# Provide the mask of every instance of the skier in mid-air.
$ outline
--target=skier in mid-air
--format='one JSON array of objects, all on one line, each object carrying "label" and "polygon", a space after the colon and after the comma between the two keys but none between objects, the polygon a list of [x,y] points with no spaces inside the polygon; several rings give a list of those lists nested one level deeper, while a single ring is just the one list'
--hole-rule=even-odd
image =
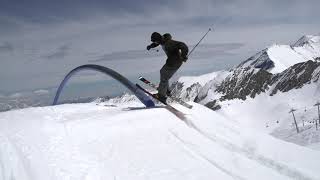
[{"label": "skier in mid-air", "polygon": [[165,65],[161,68],[160,73],[160,81],[157,94],[155,94],[158,99],[162,101],[166,102],[167,97],[170,93],[169,89],[169,80],[180,67],[182,63],[187,61],[188,57],[187,58],[188,52],[188,48],[186,44],[182,42],[178,41],[172,39],[171,35],[168,33],[164,34],[163,36],[157,32],[153,32],[151,36],[151,40],[152,42],[151,44],[147,46],[147,50],[149,50],[158,46],[161,45],[163,49],[167,56],[167,59]]}]

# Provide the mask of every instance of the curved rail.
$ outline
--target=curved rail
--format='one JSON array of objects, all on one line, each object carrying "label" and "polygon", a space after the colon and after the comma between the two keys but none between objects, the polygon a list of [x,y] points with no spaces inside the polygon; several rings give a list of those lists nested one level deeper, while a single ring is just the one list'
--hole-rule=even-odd
[{"label": "curved rail", "polygon": [[53,105],[56,105],[60,95],[63,88],[66,83],[70,78],[73,75],[77,72],[84,70],[93,70],[101,72],[106,74],[110,76],[118,81],[130,90],[146,107],[154,107],[155,105],[154,103],[149,96],[146,95],[143,91],[136,87],[137,86],[120,74],[113,70],[109,68],[103,66],[91,64],[88,64],[77,67],[68,73],[60,84],[60,85],[56,93],[53,103]]}]

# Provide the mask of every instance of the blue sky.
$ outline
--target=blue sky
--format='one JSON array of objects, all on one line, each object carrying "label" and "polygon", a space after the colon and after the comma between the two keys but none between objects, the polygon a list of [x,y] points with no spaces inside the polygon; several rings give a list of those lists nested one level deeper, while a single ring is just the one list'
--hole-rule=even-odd
[{"label": "blue sky", "polygon": [[[175,39],[186,42],[191,49],[210,27],[214,29],[203,42],[177,76],[188,74],[199,74],[227,66],[244,60],[258,51],[274,43],[287,44],[292,43],[304,34],[319,34],[320,24],[317,17],[320,1],[316,0],[299,1],[295,0],[203,0],[199,1],[187,0],[172,0],[158,1],[138,0],[134,1],[126,0],[109,1],[61,0],[52,1],[44,0],[22,0],[18,1],[2,0],[0,6],[0,95],[39,89],[56,88],[67,73],[74,68],[83,64],[92,63],[110,67],[132,79],[142,73],[156,78],[165,58],[162,52],[152,51],[148,53],[145,49],[150,42],[150,34],[155,31],[162,33],[170,32]],[[105,77],[93,72],[83,72],[71,82],[84,83],[102,81]]]}]

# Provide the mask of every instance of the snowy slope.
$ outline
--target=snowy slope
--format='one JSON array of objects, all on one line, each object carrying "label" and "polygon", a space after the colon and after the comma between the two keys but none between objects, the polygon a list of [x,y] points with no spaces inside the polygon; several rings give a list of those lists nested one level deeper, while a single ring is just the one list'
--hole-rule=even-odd
[{"label": "snowy slope", "polygon": [[297,63],[306,61],[311,60],[320,60],[320,35],[307,35],[309,36],[304,36],[297,41],[297,42],[292,45],[279,45],[275,44],[263,50],[242,63],[236,68],[242,68],[250,66],[250,67],[261,68],[267,70],[273,74],[282,72],[289,67]]},{"label": "snowy slope", "polygon": [[306,35],[301,38],[295,43],[293,45],[294,49],[299,52],[299,51],[303,51],[305,52],[301,52],[301,54],[308,55],[309,55],[310,58],[313,58],[320,57],[320,35]]},{"label": "snowy slope", "polygon": [[197,76],[184,76],[179,78],[177,82],[176,82],[171,86],[172,92],[173,95],[177,97],[181,98],[186,101],[193,101],[198,102],[198,100],[194,98],[199,97],[207,96],[207,92],[208,93],[210,89],[211,91],[215,90],[216,86],[222,82],[230,73],[229,71],[219,71]]},{"label": "snowy slope", "polygon": [[271,73],[276,74],[274,73],[279,73],[283,71],[289,67],[300,62],[303,62],[309,60],[308,58],[300,54],[295,51],[290,46],[286,45],[273,45],[267,50],[270,59],[274,62],[275,67],[271,69]]},{"label": "snowy slope", "polygon": [[[291,126],[293,122],[292,114],[289,114],[290,109],[292,108],[296,109],[296,118],[298,122],[299,127],[303,127],[302,126],[303,115],[305,121],[312,120],[318,116],[317,109],[314,105],[320,98],[319,84],[315,83],[306,85],[299,89],[295,89],[285,93],[278,93],[272,96],[267,93],[263,93],[258,95],[254,98],[249,98],[245,100],[236,99],[232,100],[224,101],[220,102],[222,105],[222,109],[218,112],[237,121],[241,123],[263,132],[271,133],[276,129],[293,129],[293,133],[288,135],[296,134],[295,127]],[[315,124],[312,124],[315,130]],[[320,136],[317,140],[320,142]],[[318,134],[320,135],[320,130]],[[308,141],[305,142],[308,144]]]},{"label": "snowy slope", "polygon": [[221,80],[225,78],[226,74],[228,74],[228,72],[224,71],[217,71],[219,72],[214,72],[206,74],[199,76],[184,76],[179,78],[178,81],[179,82],[183,83],[184,87],[182,90],[185,91],[187,87],[189,87],[196,82],[203,86],[208,82],[214,79],[217,81]]},{"label": "snowy slope", "polygon": [[[274,45],[258,53],[242,63],[237,67],[229,71],[222,71],[196,77],[181,77],[178,82],[180,92],[175,93],[181,98],[203,104],[220,114],[247,126],[272,135],[280,139],[319,150],[320,136],[320,131],[316,129],[316,125],[315,121],[318,117],[317,107],[313,106],[320,100],[320,87],[319,82],[320,66],[319,62],[320,58],[320,36],[304,36],[291,46],[283,45]],[[287,113],[293,108],[297,110],[295,115],[300,129],[300,133],[296,133],[296,128],[293,124],[292,114]],[[198,84],[202,86],[195,86]]]},{"label": "snowy slope", "polygon": [[18,180],[69,179],[85,180],[94,179],[125,179],[129,180],[142,179],[162,180],[179,179],[209,179],[254,179],[282,179],[320,179],[320,173],[318,167],[320,152],[282,141],[276,139],[270,136],[241,125],[236,121],[227,118],[198,104],[193,104],[194,108],[190,111],[176,105],[180,110],[186,113],[189,125],[163,108],[144,109],[139,103],[132,102],[112,107],[93,104],[95,103],[85,104],[61,105],[52,107],[34,108],[5,112],[0,114],[0,176],[2,180],[20,179]]},{"label": "snowy slope", "polygon": [[[272,135],[283,140],[320,150],[317,144],[320,143],[320,130],[316,131],[316,126],[315,119],[318,119],[317,107],[313,105],[320,101],[320,89],[319,78],[320,68],[319,64],[312,61],[308,61],[303,63],[297,64],[276,75],[266,74],[266,81],[263,80],[263,76],[258,77],[256,71],[261,72],[263,71],[253,68],[247,68],[248,71],[242,68],[237,69],[240,73],[235,70],[228,74],[226,83],[220,83],[223,81],[215,76],[200,89],[195,101],[200,103],[216,111],[220,114],[247,126]],[[297,110],[295,114],[301,133],[297,134],[293,121],[292,114],[287,113],[293,108]],[[220,87],[224,88],[228,93],[218,91]],[[240,95],[248,91],[250,94]],[[197,83],[196,80],[187,84]],[[259,92],[251,96],[250,93]]]}]

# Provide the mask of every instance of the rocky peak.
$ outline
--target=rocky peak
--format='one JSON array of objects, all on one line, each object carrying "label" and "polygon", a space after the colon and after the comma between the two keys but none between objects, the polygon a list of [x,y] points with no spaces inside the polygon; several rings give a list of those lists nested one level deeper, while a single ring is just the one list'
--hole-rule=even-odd
[{"label": "rocky peak", "polygon": [[186,101],[193,101],[200,91],[200,89],[203,87],[199,84],[201,83],[196,82],[190,86],[185,89],[187,90],[183,91],[182,91],[184,84],[180,82],[176,82],[172,84],[171,88],[171,92],[172,96],[181,98],[185,100]]},{"label": "rocky peak", "polygon": [[264,49],[253,56],[249,58],[243,62],[239,64],[236,68],[236,69],[241,68],[249,67],[262,69],[265,70],[269,70],[273,68],[275,66],[273,61],[270,58],[267,52],[268,49]]},{"label": "rocky peak", "polygon": [[300,88],[304,85],[310,83],[313,78],[316,82],[319,78],[320,73],[315,71],[317,69],[319,70],[320,66],[320,62],[313,61],[309,60],[309,61],[296,64],[292,66],[286,70],[281,73],[274,75],[270,84],[273,88],[271,92],[271,96],[277,93],[277,91],[286,92],[290,90]]},{"label": "rocky peak", "polygon": [[261,92],[265,92],[266,89],[271,80],[272,74],[263,69],[258,69],[247,67],[246,68],[242,68],[234,70],[232,74],[225,79],[218,87],[216,90],[218,93],[222,93],[223,95],[220,99],[220,100],[224,100],[237,98],[245,100],[247,96],[249,96],[253,98],[257,95],[255,94],[260,94]]},{"label": "rocky peak", "polygon": [[[212,109],[220,109],[219,102],[220,101],[235,99],[240,99],[245,100],[248,96],[253,98],[259,93],[267,92],[273,95],[279,91],[284,92],[303,87],[303,86],[312,82],[318,82],[320,75],[320,36],[304,36],[291,46],[287,45],[273,45],[259,52],[234,68],[222,78],[217,78],[218,76],[208,80],[206,84],[188,83],[188,87],[183,87],[185,84],[177,82],[173,87],[174,87],[175,96],[188,101],[193,100],[199,103],[203,104]],[[219,82],[218,84],[209,82]]]},{"label": "rocky peak", "polygon": [[303,36],[296,42],[291,46],[298,47],[299,47],[312,44],[320,44],[320,35],[305,35]]}]

